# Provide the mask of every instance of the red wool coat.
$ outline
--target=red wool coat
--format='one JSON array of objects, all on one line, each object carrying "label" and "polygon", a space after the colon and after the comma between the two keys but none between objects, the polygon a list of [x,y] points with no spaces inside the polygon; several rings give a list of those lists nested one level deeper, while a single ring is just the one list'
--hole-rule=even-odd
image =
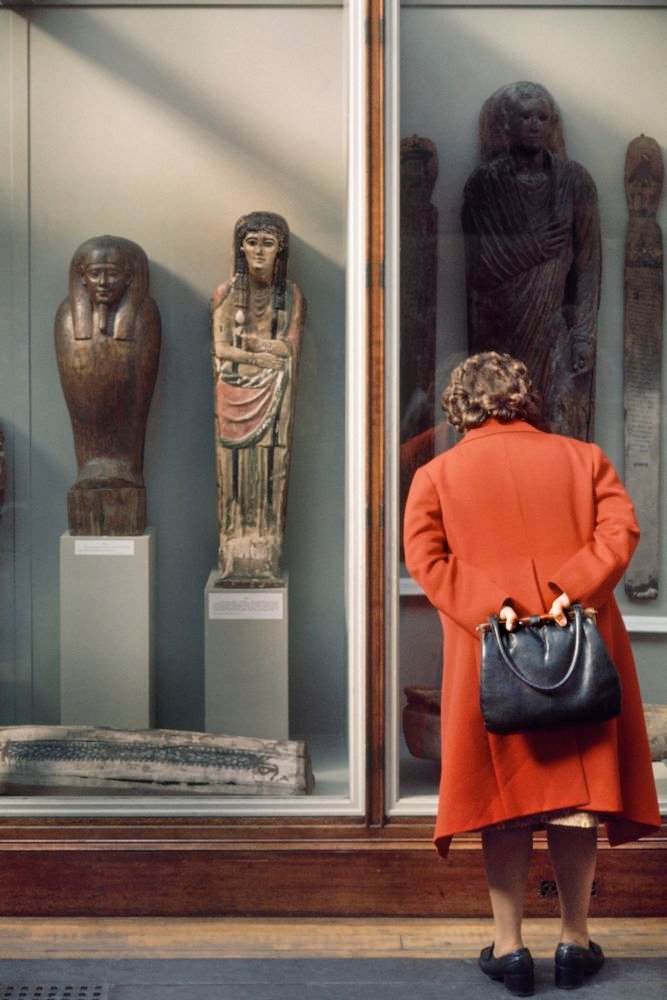
[{"label": "red wool coat", "polygon": [[[638,838],[661,826],[638,682],[629,639],[613,594],[640,537],[631,502],[608,459],[596,445],[542,432],[521,420],[506,424],[490,420],[470,432],[454,447],[417,470],[407,499],[404,537],[407,568],[439,612],[445,636],[442,706],[442,770],[435,840],[439,852],[445,857],[452,835],[534,813],[573,808],[607,814],[607,835],[612,845]],[[624,697],[621,716],[608,722],[522,734],[496,735],[485,732],[479,705],[480,640],[474,628],[511,598],[519,616],[546,612],[562,591],[573,601],[598,609],[598,626],[621,676]]]}]

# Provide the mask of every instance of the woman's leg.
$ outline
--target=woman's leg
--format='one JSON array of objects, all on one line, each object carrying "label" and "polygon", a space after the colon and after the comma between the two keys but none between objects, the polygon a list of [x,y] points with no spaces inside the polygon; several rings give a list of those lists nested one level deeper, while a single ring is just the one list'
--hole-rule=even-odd
[{"label": "woman's leg", "polygon": [[548,845],[557,883],[561,914],[561,932],[560,941],[573,943],[585,948],[589,946],[588,919],[592,885],[595,872],[597,848],[597,829],[547,825]]},{"label": "woman's leg", "polygon": [[525,893],[532,851],[532,829],[527,827],[506,830],[486,829],[482,833],[485,865],[494,921],[494,956],[499,957],[524,947],[521,930]]}]

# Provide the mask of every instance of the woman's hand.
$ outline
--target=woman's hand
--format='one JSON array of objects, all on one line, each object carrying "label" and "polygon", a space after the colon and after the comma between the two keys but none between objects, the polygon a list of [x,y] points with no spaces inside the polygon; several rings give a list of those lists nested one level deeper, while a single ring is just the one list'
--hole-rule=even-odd
[{"label": "woman's hand", "polygon": [[514,609],[506,603],[500,610],[498,618],[505,624],[506,630],[510,632],[513,631],[518,620],[518,616]]},{"label": "woman's hand", "polygon": [[567,618],[565,612],[570,606],[571,602],[567,594],[563,593],[553,601],[549,614],[553,616],[556,622],[559,626],[564,627],[567,623]]},{"label": "woman's hand", "polygon": [[[554,600],[549,613],[560,627],[564,627],[567,623],[567,617],[565,613],[572,604],[567,594],[563,593]],[[506,604],[499,611],[499,620],[504,623],[506,630],[510,632],[515,629],[518,620],[518,616],[512,605]]]}]

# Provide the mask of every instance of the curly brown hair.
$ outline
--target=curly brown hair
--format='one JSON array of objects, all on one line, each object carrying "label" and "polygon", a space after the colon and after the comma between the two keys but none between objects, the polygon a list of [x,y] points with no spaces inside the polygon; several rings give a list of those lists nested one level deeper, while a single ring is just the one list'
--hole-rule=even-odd
[{"label": "curly brown hair", "polygon": [[517,419],[539,426],[541,422],[541,400],[525,364],[509,355],[490,351],[471,356],[453,370],[448,385],[442,395],[441,404],[450,424],[462,433],[480,425],[490,418],[494,418],[504,424]]}]

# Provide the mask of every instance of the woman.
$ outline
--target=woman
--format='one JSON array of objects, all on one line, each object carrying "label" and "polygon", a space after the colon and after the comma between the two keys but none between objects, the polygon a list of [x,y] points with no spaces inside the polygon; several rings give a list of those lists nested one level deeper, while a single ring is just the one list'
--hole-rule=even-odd
[{"label": "woman", "polygon": [[[640,696],[630,644],[613,593],[637,544],[638,530],[631,502],[609,461],[597,446],[539,430],[538,399],[524,364],[503,353],[488,352],[471,357],[454,370],[441,402],[450,422],[466,435],[458,444],[416,471],[406,505],[405,540],[406,564],[440,614],[446,638],[442,704],[442,772],[435,840],[439,853],[445,857],[453,834],[481,830],[495,929],[494,944],[481,952],[480,967],[519,996],[533,993],[533,963],[521,936],[523,902],[532,848],[532,829],[545,825],[558,888],[562,922],[556,957],[556,985],[571,989],[601,967],[604,955],[588,936],[587,917],[596,857],[597,822],[605,821],[610,845],[632,840],[659,828],[660,820]],[[616,720],[527,734],[495,735],[485,732],[479,706],[479,642],[475,626],[497,613],[511,631],[519,617],[549,611],[561,625],[571,601],[597,608],[599,629],[619,671],[623,687],[623,711]]]}]

